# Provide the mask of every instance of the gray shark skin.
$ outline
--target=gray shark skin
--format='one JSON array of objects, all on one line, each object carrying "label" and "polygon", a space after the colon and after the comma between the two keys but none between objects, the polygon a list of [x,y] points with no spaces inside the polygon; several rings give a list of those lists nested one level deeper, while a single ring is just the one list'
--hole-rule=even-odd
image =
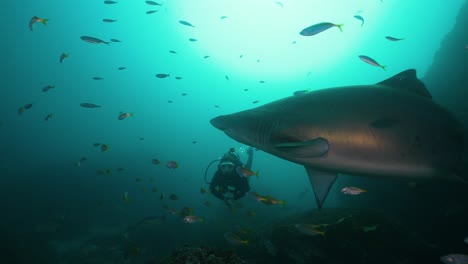
[{"label": "gray shark skin", "polygon": [[338,173],[360,176],[375,177],[438,178],[455,179],[460,175],[463,161],[464,147],[464,131],[462,126],[453,115],[434,102],[424,85],[417,77],[414,68],[402,72],[388,79],[373,85],[361,85],[330,88],[313,91],[297,96],[292,96],[251,109],[227,115],[219,116],[211,120],[211,124],[235,140],[289,161],[304,165],[312,185],[316,197],[317,207],[321,208],[329,191],[337,177]]}]

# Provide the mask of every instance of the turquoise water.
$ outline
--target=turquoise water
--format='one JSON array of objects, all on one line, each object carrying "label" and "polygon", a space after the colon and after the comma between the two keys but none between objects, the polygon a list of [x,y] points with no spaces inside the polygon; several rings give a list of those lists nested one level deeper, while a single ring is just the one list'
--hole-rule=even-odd
[{"label": "turquoise water", "polygon": [[[286,97],[299,90],[314,90],[328,87],[376,83],[409,68],[416,68],[419,78],[423,78],[444,38],[453,28],[457,14],[465,1],[394,1],[390,0],[328,1],[252,1],[204,0],[200,1],[160,0],[161,6],[151,6],[142,1],[122,0],[115,4],[105,4],[101,1],[49,1],[2,2],[3,87],[0,108],[0,166],[5,207],[4,228],[34,243],[52,243],[59,255],[78,246],[88,239],[101,234],[125,235],[131,227],[145,217],[168,214],[164,205],[180,210],[185,206],[193,208],[196,214],[205,218],[205,224],[186,225],[170,214],[156,232],[161,249],[153,257],[161,257],[182,244],[227,244],[222,235],[234,223],[241,223],[256,229],[297,212],[315,208],[315,200],[303,167],[255,150],[253,168],[260,171],[260,176],[250,180],[251,190],[287,201],[287,207],[265,207],[247,198],[241,198],[242,207],[232,214],[223,203],[212,196],[200,193],[200,188],[208,189],[204,176],[208,163],[221,157],[230,147],[237,148],[245,160],[245,147],[210,125],[209,120],[217,116],[247,109]],[[379,198],[366,196],[359,200],[344,199],[339,190],[349,183],[378,188],[385,205],[394,208],[388,200],[396,190],[384,187],[389,183],[344,176],[327,199],[326,207],[376,207]],[[301,36],[300,30],[320,22],[343,24],[343,30],[333,27],[314,36]],[[80,36],[91,36],[109,42],[112,38],[122,41],[106,44],[93,44],[81,40]],[[357,55],[367,55],[387,68],[383,70],[363,62]],[[36,22],[31,32],[27,25],[33,16],[48,19],[46,26]],[[135,245],[145,249],[147,239],[140,235]],[[102,106],[94,109],[79,107],[84,102]],[[177,161],[178,169],[167,169],[167,161]],[[110,149],[102,152],[94,143],[106,144]],[[18,115],[18,109],[29,103],[33,106]],[[133,114],[123,120],[117,120],[120,112]],[[208,168],[208,182],[216,169],[214,165]],[[397,42],[386,40],[385,35],[404,39]],[[56,86],[45,93],[41,89],[49,84]],[[97,171],[107,169],[113,172],[101,176]],[[63,52],[70,55],[60,63],[59,58]],[[177,194],[178,200],[168,200],[169,194]],[[159,73],[169,74],[168,78],[156,78]],[[358,14],[364,18],[364,24],[353,16]],[[75,165],[83,156],[87,159],[79,166]],[[102,22],[105,18],[118,20],[112,23]],[[256,217],[246,216],[248,211],[255,211]],[[153,165],[151,159],[159,159],[161,164]],[[187,21],[194,26],[182,25],[179,21]],[[43,120],[49,113],[54,115],[47,121]],[[143,263],[139,257],[133,263]],[[145,258],[152,255],[146,250]],[[158,12],[146,14],[150,9]]]}]

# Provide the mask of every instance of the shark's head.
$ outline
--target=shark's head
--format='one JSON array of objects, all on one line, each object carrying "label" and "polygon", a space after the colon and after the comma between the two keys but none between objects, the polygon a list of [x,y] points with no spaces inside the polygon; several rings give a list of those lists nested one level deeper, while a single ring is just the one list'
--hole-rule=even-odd
[{"label": "shark's head", "polygon": [[260,147],[260,135],[257,133],[251,133],[258,130],[260,124],[259,120],[250,115],[247,111],[237,113],[228,115],[222,115],[215,118],[211,119],[211,124],[222,131],[227,135],[237,141],[250,146],[256,147]]}]

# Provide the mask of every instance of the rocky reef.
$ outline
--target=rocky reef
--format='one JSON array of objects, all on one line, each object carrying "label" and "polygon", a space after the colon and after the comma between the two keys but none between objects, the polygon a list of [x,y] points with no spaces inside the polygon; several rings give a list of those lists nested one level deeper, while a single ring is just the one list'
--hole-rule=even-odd
[{"label": "rocky reef", "polygon": [[148,264],[156,263],[161,264],[246,264],[247,262],[242,259],[231,250],[216,249],[209,247],[182,247],[173,252],[170,256],[166,258],[159,262],[148,262]]},{"label": "rocky reef", "polygon": [[468,38],[466,32],[468,32],[468,1],[464,5],[460,10],[453,28],[446,36],[435,55],[432,64],[423,78],[424,83],[425,83],[436,101],[442,104],[450,110],[462,120],[464,124],[468,127],[468,104],[465,103],[468,96],[468,72],[466,68],[468,64]]}]

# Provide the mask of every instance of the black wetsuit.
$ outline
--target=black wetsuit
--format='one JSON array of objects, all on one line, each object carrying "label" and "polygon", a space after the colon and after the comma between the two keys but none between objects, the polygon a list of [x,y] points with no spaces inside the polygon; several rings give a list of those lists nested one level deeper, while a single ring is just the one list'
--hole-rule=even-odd
[{"label": "black wetsuit", "polygon": [[248,179],[237,174],[235,169],[230,172],[231,173],[224,174],[218,169],[215,174],[210,184],[210,190],[213,195],[222,200],[225,200],[226,196],[225,195],[230,192],[232,193],[231,199],[236,200],[243,197],[250,189]]}]

